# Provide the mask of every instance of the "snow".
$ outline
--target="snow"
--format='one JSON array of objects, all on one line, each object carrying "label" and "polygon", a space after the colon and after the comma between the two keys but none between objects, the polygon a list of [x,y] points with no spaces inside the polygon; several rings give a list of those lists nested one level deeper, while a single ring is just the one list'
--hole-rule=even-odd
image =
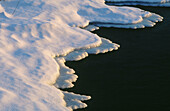
[{"label": "snow", "polygon": [[1,68],[0,77],[0,111],[65,111],[69,111],[73,109],[83,108],[87,106],[86,104],[81,102],[81,101],[90,99],[92,97],[62,91],[63,88],[69,88],[75,86],[72,82],[76,81],[78,77],[73,69],[70,68],[65,65],[65,61],[71,61],[80,60],[86,57],[90,54],[94,54],[105,53],[110,51],[116,50],[121,46],[88,31],[86,30],[95,30],[102,26],[107,27],[135,28],[153,27],[156,22],[162,21],[162,17],[156,14],[136,8],[128,7],[120,7],[104,5],[105,0],[22,0],[18,2],[18,0],[6,0],[4,1],[0,1],[0,70]]}]

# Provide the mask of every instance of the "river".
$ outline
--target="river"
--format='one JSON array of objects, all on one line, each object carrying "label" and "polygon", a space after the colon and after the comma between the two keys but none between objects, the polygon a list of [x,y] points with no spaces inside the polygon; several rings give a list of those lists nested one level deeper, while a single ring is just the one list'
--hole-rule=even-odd
[{"label": "river", "polygon": [[83,60],[76,62],[68,62],[65,64],[74,69],[79,78],[74,87],[67,91],[71,91],[92,96],[92,99],[86,102],[89,106],[87,108],[78,110],[76,111],[170,111],[170,8],[146,7],[139,6],[140,8],[146,10],[157,13],[164,17],[164,21],[158,24],[152,28],[139,29],[135,30],[131,29],[107,28],[100,28],[100,30],[92,32],[101,36],[121,45],[118,51],[115,51],[104,54],[95,55],[91,55],[87,58]]}]

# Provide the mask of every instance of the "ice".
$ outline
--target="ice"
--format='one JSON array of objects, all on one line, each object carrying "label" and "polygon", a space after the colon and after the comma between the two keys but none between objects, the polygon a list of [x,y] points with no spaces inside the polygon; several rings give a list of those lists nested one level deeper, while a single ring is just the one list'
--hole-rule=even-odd
[{"label": "ice", "polygon": [[115,50],[119,50],[117,49],[121,46],[115,43],[113,43],[109,40],[104,38],[100,38],[102,39],[102,43],[99,47],[87,49],[86,51],[90,54],[95,54],[104,53]]},{"label": "ice", "polygon": [[6,0],[4,1],[0,1],[0,74],[0,111],[69,111],[73,109],[82,108],[88,106],[80,101],[90,99],[90,96],[84,96],[62,91],[63,88],[69,88],[74,86],[73,82],[77,80],[78,76],[76,75],[74,70],[65,65],[65,61],[75,61],[80,60],[86,57],[90,54],[94,54],[105,53],[109,51],[117,50],[120,46],[119,45],[90,32],[86,30],[92,31],[97,29],[102,26],[106,27],[137,28],[151,27],[164,18],[154,13],[131,7],[124,7],[110,6],[106,5],[104,0],[20,0],[22,1],[14,0]]},{"label": "ice", "polygon": [[84,29],[90,31],[94,31],[99,29],[100,28],[94,25],[90,25],[90,24],[86,27],[84,27]]},{"label": "ice", "polygon": [[170,0],[104,0],[108,3],[106,4],[113,5],[136,5],[149,6],[153,6],[166,7],[170,7]]},{"label": "ice", "polygon": [[73,82],[75,82],[77,80],[78,76],[74,74],[76,72],[74,70],[66,66],[65,65],[65,59],[63,58],[56,58],[56,60],[60,67],[59,69],[60,71],[60,75],[57,79],[56,83],[54,85],[58,88],[64,88],[62,89],[66,88],[70,88],[74,86],[72,83]]},{"label": "ice", "polygon": [[70,53],[65,57],[66,61],[77,61],[87,57],[88,55],[88,53],[84,50],[78,50],[74,51]]},{"label": "ice", "polygon": [[123,24],[119,24],[107,23],[94,23],[93,25],[100,27],[109,27],[124,28],[128,28],[135,29],[148,27],[152,27],[157,24],[156,23],[156,22],[160,22],[163,21],[163,17],[160,16],[154,13],[152,13],[152,15],[148,17],[144,17],[142,22],[134,24],[125,24],[127,25]]},{"label": "ice", "polygon": [[84,49],[80,49],[73,51],[68,54],[64,56],[56,57],[56,59],[57,61],[61,59],[61,60],[63,59],[67,61],[78,61],[83,59],[87,57],[88,57],[89,54],[94,54],[105,53],[111,51],[116,50],[121,46],[115,43],[113,43],[109,40],[101,37],[102,44],[101,42],[100,46],[95,47],[91,48]]},{"label": "ice", "polygon": [[73,109],[84,108],[88,106],[86,104],[81,102],[82,101],[88,100],[92,98],[89,96],[81,95],[68,92],[63,92],[65,96],[64,98],[67,103],[67,107],[69,107]]},{"label": "ice", "polygon": [[170,2],[170,0],[105,0],[105,1],[118,2],[142,2],[155,3],[165,3]]},{"label": "ice", "polygon": [[74,86],[72,82],[75,82],[77,80],[78,76],[74,74],[75,72],[74,70],[66,66],[65,63],[67,61],[76,61],[81,60],[85,58],[90,54],[94,54],[105,53],[111,51],[116,50],[121,46],[119,45],[111,42],[111,41],[104,38],[101,38],[102,42],[101,45],[93,48],[86,49],[82,49],[76,50],[64,56],[56,57],[55,59],[59,65],[60,76],[57,79],[55,84],[54,85],[58,88],[62,88],[62,89],[66,88],[70,88]]}]

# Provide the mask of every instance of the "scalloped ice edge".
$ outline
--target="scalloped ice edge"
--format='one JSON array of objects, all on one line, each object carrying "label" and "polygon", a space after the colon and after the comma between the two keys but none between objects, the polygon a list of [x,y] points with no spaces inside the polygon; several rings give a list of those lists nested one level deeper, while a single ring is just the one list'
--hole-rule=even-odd
[{"label": "scalloped ice edge", "polygon": [[[70,88],[74,87],[73,81],[75,83],[78,78],[78,76],[76,75],[74,70],[65,65],[65,62],[68,61],[78,61],[88,57],[89,54],[94,54],[105,53],[110,51],[117,50],[120,46],[117,44],[113,43],[109,40],[104,38],[101,38],[102,42],[100,45],[92,48],[80,49],[73,50],[73,51],[68,53],[65,55],[61,55],[57,57],[55,57],[55,59],[59,65],[60,69],[60,75],[57,79],[56,84],[55,82],[54,86],[61,89]],[[152,27],[157,24],[155,23],[157,22],[161,22],[163,19],[164,18],[159,15],[154,13],[152,13],[148,16],[142,17],[143,21],[135,24],[109,24],[105,23],[95,24],[92,23],[85,27],[82,28],[89,31],[93,31],[99,29],[99,27],[109,27],[126,28],[130,28],[135,29],[139,28]],[[68,108],[75,109],[83,108],[87,107],[87,104],[83,103],[82,101],[91,99],[91,97],[89,96],[81,95],[63,91],[64,97],[65,102],[66,100],[66,105]],[[78,98],[74,98],[77,97],[78,95]]]},{"label": "scalloped ice edge", "polygon": [[92,22],[89,26],[85,27],[86,30],[93,31],[99,29],[99,27],[108,27],[123,28],[137,29],[140,28],[151,27],[155,26],[157,22],[159,22],[163,21],[163,17],[157,14],[153,13],[151,13],[151,16],[147,17],[143,17],[143,21],[135,24],[121,24],[107,23],[94,23]]},{"label": "scalloped ice edge", "polygon": [[[60,75],[57,79],[56,84],[55,82],[54,86],[61,89],[70,88],[74,86],[73,82],[77,82],[76,81],[78,78],[78,76],[76,75],[74,70],[65,65],[65,62],[68,61],[78,61],[88,57],[89,54],[94,54],[105,53],[110,51],[117,50],[120,46],[120,45],[113,43],[109,40],[104,38],[101,38],[102,43],[98,46],[92,48],[80,49],[75,50],[65,55],[61,56],[55,57],[55,59],[59,65],[60,69]],[[130,28],[135,29],[139,28],[152,27],[157,23],[155,22],[161,22],[163,19],[164,18],[158,15],[159,14],[151,13],[151,16],[145,17],[144,17],[142,22],[135,24],[118,24],[120,25],[114,24],[95,24],[89,25],[83,29],[85,29],[91,31],[93,31],[99,29],[99,27],[109,27],[126,28]],[[82,101],[91,99],[91,97],[89,96],[81,95],[63,91],[64,97],[65,102],[66,100],[66,105],[68,108],[75,109],[83,108],[87,107],[87,104],[83,103]]]},{"label": "scalloped ice edge", "polygon": [[111,0],[104,0],[107,2],[104,2],[108,5],[121,5],[119,6],[126,5],[134,5],[135,6],[136,5],[147,6],[162,7],[170,7],[170,1],[168,2],[169,1],[165,2],[152,2],[146,1],[148,2],[136,1],[130,1],[126,0],[128,1],[124,0],[126,1]]},{"label": "scalloped ice edge", "polygon": [[89,96],[82,95],[78,94],[75,94],[71,92],[63,91],[64,97],[65,102],[66,100],[67,106],[67,107],[73,109],[86,108],[87,106],[88,105],[82,102],[83,101],[88,100],[92,98]]},{"label": "scalloped ice edge", "polygon": [[[87,57],[89,53],[90,54],[94,54],[105,53],[110,51],[117,50],[120,46],[119,44],[113,43],[109,40],[104,38],[101,38],[102,42],[103,43],[99,46],[92,48],[86,49],[82,49],[76,50],[72,52],[71,52],[65,56],[61,57],[56,57],[55,59],[59,65],[60,69],[60,75],[57,79],[55,84],[53,85],[56,87],[61,89],[70,88],[74,86],[73,82],[77,82],[76,81],[78,77],[79,76],[75,75],[75,71],[67,66],[65,64],[66,61],[76,61],[81,60]],[[65,102],[66,100],[67,107],[71,108],[72,109],[76,109],[88,107],[86,106],[88,105],[80,101],[88,100],[92,98],[89,96],[81,95],[63,91],[64,97]]]},{"label": "scalloped ice edge", "polygon": [[67,61],[78,61],[83,59],[87,57],[89,53],[90,54],[94,54],[105,53],[111,51],[116,50],[121,46],[115,43],[113,43],[109,40],[104,38],[100,38],[102,39],[102,44],[100,46],[88,49],[82,49],[76,50],[72,52],[71,52],[65,56],[60,57],[56,57],[55,60],[56,60],[58,64],[59,62],[60,70],[60,75],[55,84],[56,87],[58,88],[62,88],[62,89],[66,88],[70,88],[74,86],[72,83],[73,82],[75,82],[77,80],[78,76],[74,74],[76,72],[72,69],[71,69],[64,64]]}]

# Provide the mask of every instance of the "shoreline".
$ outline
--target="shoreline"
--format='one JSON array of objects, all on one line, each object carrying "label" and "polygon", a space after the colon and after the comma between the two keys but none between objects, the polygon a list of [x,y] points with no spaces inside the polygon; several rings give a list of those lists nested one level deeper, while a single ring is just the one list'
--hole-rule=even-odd
[{"label": "shoreline", "polygon": [[[115,42],[121,45],[121,48],[117,51],[106,53],[107,54],[91,55],[87,59],[76,62],[66,62],[66,65],[70,66],[74,68],[78,74],[79,78],[75,85],[76,86],[68,90],[81,93],[85,92],[92,96],[92,100],[86,102],[89,106],[85,109],[80,109],[75,111],[90,111],[99,110],[97,111],[110,110],[110,106],[114,106],[112,110],[121,111],[126,111],[122,108],[127,108],[130,110],[136,110],[140,107],[141,108],[140,104],[144,104],[144,108],[143,106],[142,109],[146,111],[159,109],[162,110],[167,110],[168,107],[161,107],[170,103],[170,97],[167,101],[167,103],[163,102],[163,103],[159,102],[161,99],[165,101],[165,97],[168,98],[168,92],[163,96],[158,95],[157,97],[158,93],[152,91],[158,91],[160,86],[161,94],[165,93],[165,89],[170,85],[168,82],[168,78],[170,78],[166,73],[170,72],[170,70],[168,70],[168,66],[170,66],[170,62],[164,60],[170,60],[170,58],[168,59],[169,52],[164,52],[168,50],[168,44],[170,40],[167,33],[162,37],[159,36],[164,33],[160,31],[168,32],[168,27],[170,16],[170,14],[168,19],[168,12],[167,8],[159,8],[159,9],[151,7],[142,7],[146,10],[149,10],[153,12],[155,11],[161,15],[165,17],[165,21],[156,25],[156,27],[152,28],[134,30],[130,29],[108,28],[102,28],[97,31],[93,31],[100,36],[102,36]],[[161,43],[157,45],[156,44],[162,41],[166,42],[166,47],[163,49],[161,49]],[[155,103],[160,104],[160,106],[155,106],[154,104],[150,104],[150,108],[148,105],[149,103],[154,101],[155,97]],[[132,101],[128,104],[128,99],[129,95],[132,98],[129,101]],[[110,104],[107,108],[104,102],[105,100],[107,104]],[[122,95],[126,104],[121,104],[123,100]],[[121,34],[127,32],[127,37]],[[151,92],[153,93],[153,97],[149,98]],[[161,51],[156,57],[152,56]],[[140,48],[140,44],[147,45]],[[131,49],[127,49],[126,46],[132,46],[127,48],[133,48]],[[118,105],[116,106],[109,103],[113,103]],[[143,63],[135,63],[138,61]],[[135,109],[132,108],[132,103]],[[134,53],[135,50],[139,50],[138,51]],[[146,34],[147,33],[150,35],[146,36]],[[143,32],[144,36],[141,36]],[[134,35],[129,37],[128,35]],[[135,44],[139,42],[139,45]],[[136,68],[133,71],[133,67]],[[163,75],[161,71],[165,73]],[[108,75],[110,77],[104,77]],[[112,86],[106,86],[110,84]],[[166,85],[160,85],[164,83]],[[158,89],[156,86],[154,85],[158,85]],[[109,60],[112,61],[114,62],[109,62]],[[120,31],[122,33],[117,33]],[[142,98],[144,99],[140,98],[140,94]],[[138,98],[141,102],[137,100]],[[130,71],[131,73],[126,72]],[[116,103],[117,100],[119,103]],[[163,83],[163,79],[165,80]],[[142,97],[142,93],[144,94]],[[113,100],[109,99],[113,98]],[[137,57],[133,56],[136,55]],[[148,89],[151,88],[152,90]],[[112,95],[108,94],[111,93]],[[153,52],[153,54],[150,53]],[[111,67],[108,66],[111,65]],[[136,100],[136,106],[135,103]],[[146,102],[146,104],[143,103]]]}]

